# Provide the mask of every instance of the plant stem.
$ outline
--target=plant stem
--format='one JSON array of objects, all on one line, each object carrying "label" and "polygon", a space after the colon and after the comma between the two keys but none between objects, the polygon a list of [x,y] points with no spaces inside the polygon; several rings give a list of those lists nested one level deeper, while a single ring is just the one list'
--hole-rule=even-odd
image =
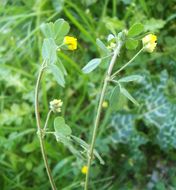
[{"label": "plant stem", "polygon": [[142,52],[144,48],[140,49],[135,55],[136,56],[132,56],[134,57],[123,66],[118,70],[111,76],[111,79],[114,79],[117,74],[128,66],[138,55]]},{"label": "plant stem", "polygon": [[48,176],[52,189],[52,190],[56,190],[56,187],[54,181],[52,177],[51,171],[49,167],[47,156],[46,154],[44,142],[42,136],[42,130],[40,121],[39,106],[39,100],[38,102],[39,94],[39,87],[42,75],[45,67],[44,68],[45,60],[42,65],[39,73],[38,76],[36,84],[35,93],[35,111],[37,126],[38,131],[37,132],[40,144],[41,151],[45,166]]},{"label": "plant stem", "polygon": [[86,175],[85,187],[83,188],[86,190],[88,190],[89,175],[90,171],[91,163],[93,156],[93,154],[95,143],[98,127],[100,119],[101,112],[102,108],[102,104],[104,99],[105,94],[108,83],[109,80],[112,72],[113,67],[115,63],[116,59],[120,52],[120,50],[123,44],[122,42],[119,42],[114,52],[114,54],[109,65],[104,81],[103,86],[102,88],[100,97],[97,111],[97,115],[96,115],[94,127],[93,132],[90,148],[90,151],[88,153],[88,161],[87,165],[88,169]]},{"label": "plant stem", "polygon": [[50,116],[51,116],[52,110],[48,110],[50,111],[48,112],[46,120],[44,126],[43,131],[47,131],[46,130]]}]

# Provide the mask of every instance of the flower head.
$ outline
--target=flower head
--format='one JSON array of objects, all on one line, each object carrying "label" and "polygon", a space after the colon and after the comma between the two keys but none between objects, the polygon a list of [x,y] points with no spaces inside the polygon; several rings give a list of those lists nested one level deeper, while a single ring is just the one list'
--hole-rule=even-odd
[{"label": "flower head", "polygon": [[76,50],[77,48],[77,39],[73,37],[69,36],[65,36],[64,40],[64,44],[67,45],[68,49],[71,50]]},{"label": "flower head", "polygon": [[146,35],[142,40],[143,45],[146,51],[151,53],[152,52],[153,52],[157,44],[156,42],[157,40],[157,36],[152,34],[148,34],[150,35]]},{"label": "flower head", "polygon": [[52,101],[50,101],[50,109],[54,112],[61,112],[61,108],[63,103],[59,98],[59,100],[55,99]]},{"label": "flower head", "polygon": [[87,174],[88,168],[87,166],[83,166],[81,170],[81,171],[83,174]]}]

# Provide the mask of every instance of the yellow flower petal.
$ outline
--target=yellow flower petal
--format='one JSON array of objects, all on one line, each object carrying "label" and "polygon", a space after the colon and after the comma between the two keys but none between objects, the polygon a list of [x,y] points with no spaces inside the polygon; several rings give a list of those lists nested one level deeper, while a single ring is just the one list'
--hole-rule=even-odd
[{"label": "yellow flower petal", "polygon": [[149,52],[149,53],[153,52],[157,44],[158,43],[148,43],[150,44],[146,45],[145,49],[147,49],[145,50]]},{"label": "yellow flower petal", "polygon": [[152,34],[148,34],[150,35],[146,35],[142,40],[143,44],[144,45],[148,43],[152,43],[156,42],[157,38],[157,36]]},{"label": "yellow flower petal", "polygon": [[87,174],[88,168],[87,166],[83,166],[81,170],[81,171],[83,174]]},{"label": "yellow flower petal", "polygon": [[152,34],[151,33],[150,39],[151,37],[151,42],[156,42],[157,40],[157,36]]},{"label": "yellow flower petal", "polygon": [[148,34],[150,35],[146,35],[142,40],[143,45],[146,51],[151,53],[152,52],[153,52],[157,44],[156,42],[157,38],[157,36],[153,34]]},{"label": "yellow flower petal", "polygon": [[69,36],[65,36],[64,40],[64,44],[67,45],[68,49],[71,50],[76,50],[77,48],[77,39],[73,37]]}]

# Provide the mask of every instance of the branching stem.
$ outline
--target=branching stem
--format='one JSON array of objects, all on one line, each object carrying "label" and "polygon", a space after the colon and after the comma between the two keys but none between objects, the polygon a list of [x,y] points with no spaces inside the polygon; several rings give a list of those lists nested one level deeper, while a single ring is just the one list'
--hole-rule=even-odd
[{"label": "branching stem", "polygon": [[98,105],[97,114],[95,120],[95,122],[93,132],[90,148],[90,149],[88,153],[88,161],[87,165],[88,169],[87,171],[85,185],[84,189],[87,190],[88,190],[88,186],[90,170],[92,160],[96,137],[99,124],[102,107],[102,105],[104,98],[105,94],[109,79],[110,79],[112,71],[113,68],[117,57],[120,53],[120,50],[123,44],[122,42],[119,42],[115,50],[110,63],[104,80]]},{"label": "branching stem", "polygon": [[51,115],[52,111],[51,109],[50,109],[47,115],[47,116],[44,126],[43,131],[45,132],[47,128],[49,119]]},{"label": "branching stem", "polygon": [[52,190],[56,190],[57,189],[52,176],[51,171],[49,166],[47,157],[45,147],[43,138],[43,134],[40,121],[39,104],[39,87],[42,76],[45,66],[45,61],[44,61],[39,72],[36,84],[35,91],[35,111],[37,126],[37,132],[40,144],[41,151],[45,166],[48,176],[52,189]]},{"label": "branching stem", "polygon": [[141,49],[134,55],[130,61],[129,61],[118,70],[113,74],[112,73],[111,79],[114,79],[117,74],[123,70],[130,64],[131,64],[136,57],[145,49],[143,48]]}]

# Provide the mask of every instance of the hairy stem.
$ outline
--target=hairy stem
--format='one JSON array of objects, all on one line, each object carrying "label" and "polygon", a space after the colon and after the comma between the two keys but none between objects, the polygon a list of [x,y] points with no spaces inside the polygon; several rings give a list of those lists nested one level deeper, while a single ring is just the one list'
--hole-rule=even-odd
[{"label": "hairy stem", "polygon": [[44,66],[45,62],[44,61],[42,65],[39,73],[38,76],[35,89],[35,111],[37,126],[38,131],[37,132],[40,144],[41,151],[43,159],[45,166],[48,176],[52,189],[52,190],[56,190],[56,186],[52,177],[51,171],[49,166],[47,157],[44,143],[43,138],[42,130],[40,121],[39,106],[39,100],[38,102],[39,94],[39,87],[42,75],[45,67]]},{"label": "hairy stem", "polygon": [[91,164],[93,156],[93,154],[95,143],[97,132],[99,124],[101,113],[102,108],[102,104],[104,99],[105,94],[108,83],[109,80],[111,76],[112,70],[114,66],[116,59],[120,52],[120,50],[123,44],[122,42],[119,42],[115,50],[112,58],[107,71],[104,81],[98,105],[97,113],[96,115],[94,127],[92,137],[89,153],[88,151],[88,161],[87,165],[88,169],[86,175],[85,187],[83,188],[86,190],[88,190],[88,186],[90,171]]}]

